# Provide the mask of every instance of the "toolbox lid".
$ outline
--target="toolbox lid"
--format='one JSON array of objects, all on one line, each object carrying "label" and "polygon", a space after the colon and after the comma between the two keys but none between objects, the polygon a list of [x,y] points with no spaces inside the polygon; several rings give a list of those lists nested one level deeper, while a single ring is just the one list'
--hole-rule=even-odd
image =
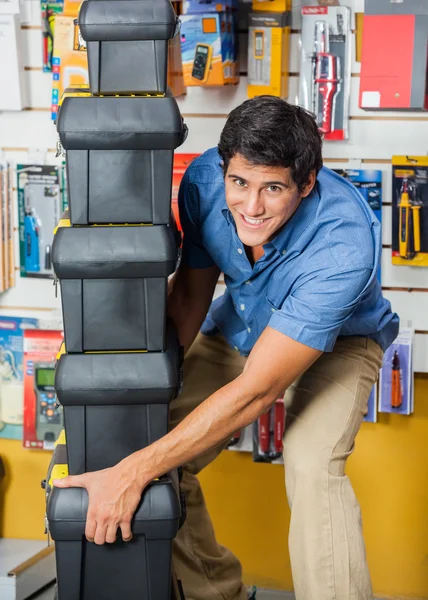
[{"label": "toolbox lid", "polygon": [[60,279],[95,279],[154,278],[167,277],[176,270],[178,255],[178,233],[175,225],[127,226],[106,225],[108,226],[68,227],[59,227],[54,237],[52,248],[52,262],[55,275]]},{"label": "toolbox lid", "polygon": [[[143,493],[142,499],[134,515],[132,523],[132,531],[134,535],[143,535],[149,539],[173,539],[178,531],[178,524],[181,514],[177,483],[174,477],[168,475],[150,484]],[[79,541],[84,537],[88,504],[88,495],[86,489],[80,488],[57,488],[53,487],[49,494],[47,505],[47,516],[51,537],[56,541]]]},{"label": "toolbox lid", "polygon": [[64,406],[94,406],[117,405],[166,404],[173,400],[179,393],[181,382],[182,352],[173,322],[168,320],[166,352],[149,352],[62,354],[57,364],[55,376],[55,388],[59,402]]},{"label": "toolbox lid", "polygon": [[[183,144],[187,136],[187,127],[184,123],[177,103],[170,91],[164,96],[92,96],[86,92],[70,95],[66,89],[58,114],[57,129],[62,147],[66,150],[136,150],[140,149],[153,150],[173,150]],[[98,3],[98,0],[94,0],[90,3]],[[105,3],[115,3],[111,0]]]},{"label": "toolbox lid", "polygon": [[174,37],[178,31],[179,21],[176,16],[170,0],[85,0],[81,6],[78,19],[81,35],[85,41],[128,41],[151,40],[168,40]]}]

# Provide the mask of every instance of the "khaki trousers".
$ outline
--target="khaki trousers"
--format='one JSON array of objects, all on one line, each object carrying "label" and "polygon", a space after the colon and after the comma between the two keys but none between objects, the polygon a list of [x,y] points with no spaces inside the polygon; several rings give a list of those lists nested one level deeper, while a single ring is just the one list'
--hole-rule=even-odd
[{"label": "khaki trousers", "polygon": [[[296,600],[372,600],[373,596],[366,559],[359,505],[345,471],[346,460],[352,452],[355,438],[367,409],[367,402],[382,362],[382,349],[368,338],[338,339],[333,352],[324,354],[286,391],[285,400],[287,411],[284,445],[285,478],[288,501],[291,509],[289,547]],[[182,485],[187,505],[187,520],[173,543],[174,567],[183,584],[186,600],[247,600],[247,592],[242,583],[242,572],[240,562],[232,553],[217,542],[197,476],[198,472],[218,456],[223,446],[205,454],[184,467]],[[245,359],[229,347],[221,335],[207,337],[200,333],[185,358],[183,392],[171,405],[170,419],[172,428],[211,394],[237,377],[244,369]]]}]

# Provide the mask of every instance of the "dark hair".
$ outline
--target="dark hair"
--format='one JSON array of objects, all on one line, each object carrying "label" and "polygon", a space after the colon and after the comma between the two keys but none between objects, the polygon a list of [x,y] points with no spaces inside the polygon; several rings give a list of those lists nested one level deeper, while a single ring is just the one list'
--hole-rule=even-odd
[{"label": "dark hair", "polygon": [[250,164],[278,167],[290,168],[292,177],[300,191],[307,182],[311,171],[315,170],[317,174],[322,167],[322,139],[315,120],[311,113],[300,107],[292,105],[277,97],[265,95],[245,101],[230,113],[220,138],[218,149],[223,162],[223,168],[226,173],[231,158],[240,153]]}]

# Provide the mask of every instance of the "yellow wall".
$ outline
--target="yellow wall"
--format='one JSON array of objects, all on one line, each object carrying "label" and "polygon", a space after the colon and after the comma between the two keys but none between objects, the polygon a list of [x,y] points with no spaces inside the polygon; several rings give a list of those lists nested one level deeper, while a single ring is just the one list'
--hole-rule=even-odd
[{"label": "yellow wall", "polygon": [[[358,438],[355,453],[350,461],[348,471],[362,506],[368,557],[376,593],[394,596],[428,598],[428,376],[419,376],[416,381],[415,400],[416,415],[407,418],[380,414],[379,424],[364,424]],[[247,582],[264,587],[290,589],[292,585],[287,550],[287,532],[289,521],[289,512],[285,502],[282,466],[254,464],[249,456],[231,452],[226,452],[201,475],[207,500],[216,528],[219,540],[238,554],[243,563]],[[39,486],[49,463],[49,454],[21,449],[19,442],[0,440],[0,454],[4,457],[10,476],[5,496],[5,515],[2,534],[6,537],[43,538],[43,493]]]}]

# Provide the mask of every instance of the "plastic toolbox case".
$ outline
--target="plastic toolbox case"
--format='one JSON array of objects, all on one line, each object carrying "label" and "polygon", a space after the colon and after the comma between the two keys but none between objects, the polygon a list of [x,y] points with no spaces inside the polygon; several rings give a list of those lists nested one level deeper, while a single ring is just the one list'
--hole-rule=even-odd
[{"label": "plastic toolbox case", "polygon": [[176,269],[178,253],[178,234],[175,224],[168,226],[109,226],[75,227],[59,226],[54,237],[52,248],[52,261],[55,275],[60,282],[65,340],[67,352],[72,353],[114,351],[162,351],[166,349],[166,319],[167,279]]},{"label": "plastic toolbox case", "polygon": [[[187,130],[175,99],[169,94],[164,97],[94,97],[84,91],[72,96],[73,91],[66,90],[58,114],[57,127],[60,143],[66,154],[67,183],[71,223],[75,225],[114,223],[142,223],[167,224],[169,220],[172,186],[173,152],[186,140]],[[94,0],[90,4],[116,4],[113,0],[109,2]],[[132,0],[130,4],[138,4],[137,0]]]},{"label": "plastic toolbox case", "polygon": [[181,384],[182,351],[179,345],[175,330],[170,321],[168,329],[167,351],[163,352],[110,353],[106,354],[63,354],[57,363],[55,385],[58,400],[63,407],[68,454],[68,471],[73,475],[111,467],[127,456],[147,446],[168,433],[169,403],[178,395]]},{"label": "plastic toolbox case", "polygon": [[119,534],[117,543],[100,545],[88,542],[84,536],[88,501],[86,489],[73,488],[65,489],[54,488],[48,493],[47,520],[50,534],[55,543],[57,570],[58,600],[115,600],[122,598],[129,600],[171,600],[172,541],[178,530],[181,513],[177,481],[175,476],[166,476],[151,484],[145,491],[132,523],[133,540],[123,543]]},{"label": "plastic toolbox case", "polygon": [[90,86],[93,94],[165,93],[167,84],[168,41],[178,33],[179,24],[170,0],[86,0],[81,6],[78,21],[82,37],[87,43],[87,48]]}]

